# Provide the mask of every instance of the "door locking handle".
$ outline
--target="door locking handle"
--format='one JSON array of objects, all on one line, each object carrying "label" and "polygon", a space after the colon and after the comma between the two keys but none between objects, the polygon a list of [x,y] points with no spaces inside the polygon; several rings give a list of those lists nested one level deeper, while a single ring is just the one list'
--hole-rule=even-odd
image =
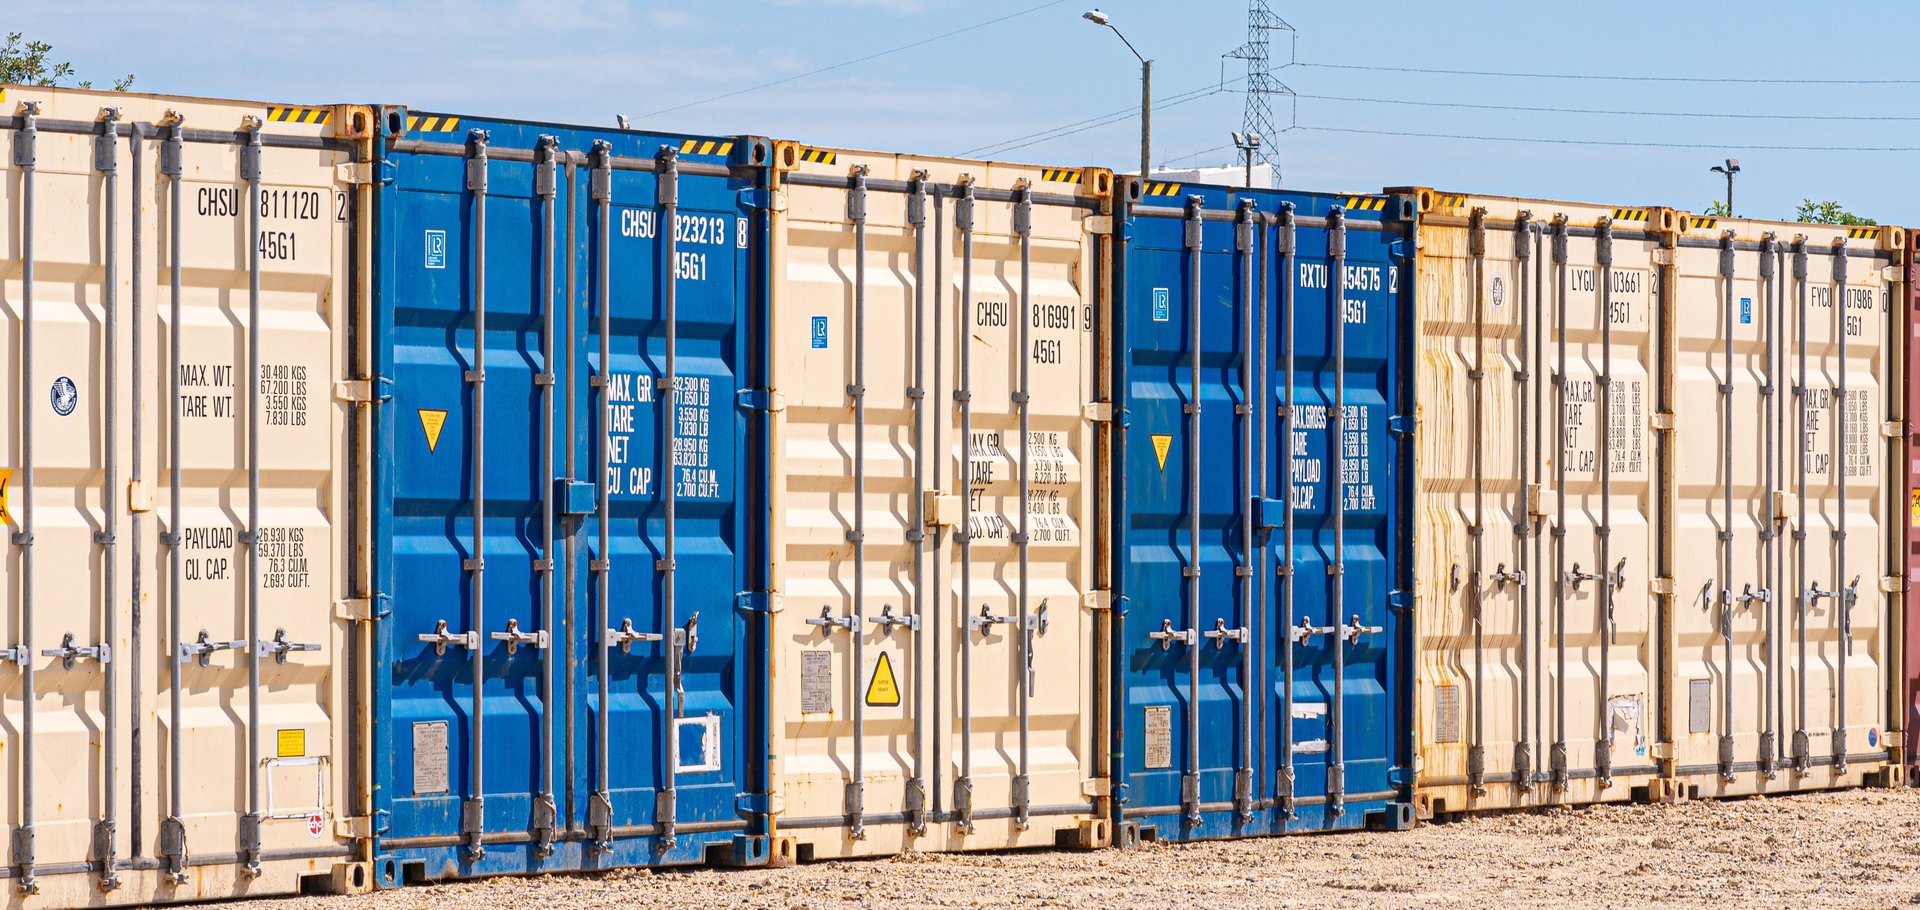
[{"label": "door locking handle", "polygon": [[1349,644],[1357,644],[1360,637],[1365,634],[1381,634],[1385,627],[1377,625],[1363,625],[1358,614],[1352,614],[1349,623],[1339,631]]},{"label": "door locking handle", "polygon": [[605,644],[612,646],[617,646],[625,653],[631,653],[631,647],[634,642],[653,641],[660,641],[662,637],[659,633],[650,633],[635,631],[631,618],[623,618],[620,628],[606,630]]},{"label": "door locking handle", "polygon": [[968,629],[978,629],[983,637],[990,635],[993,626],[1001,624],[1013,624],[1017,622],[1017,618],[1013,616],[991,614],[988,606],[983,603],[978,614],[968,618]]},{"label": "door locking handle", "polygon": [[833,615],[831,607],[823,605],[818,618],[810,618],[806,620],[806,624],[821,627],[824,634],[830,636],[843,629],[849,632],[856,631],[857,620],[852,616],[837,617]]},{"label": "door locking handle", "polygon": [[443,619],[437,621],[434,632],[416,635],[417,640],[434,645],[435,656],[443,656],[449,646],[472,649],[478,647],[478,635],[472,631],[456,634],[447,632],[448,622]]},{"label": "door locking handle", "polygon": [[1517,569],[1511,572],[1507,571],[1506,563],[1502,562],[1497,565],[1496,570],[1491,576],[1495,584],[1496,590],[1503,590],[1510,582],[1523,588],[1527,582],[1527,577],[1524,571]]},{"label": "door locking handle", "polygon": [[1224,618],[1216,618],[1214,629],[1201,632],[1203,637],[1212,640],[1215,650],[1223,649],[1228,641],[1243,643],[1250,641],[1250,631],[1247,627],[1227,628]]},{"label": "door locking handle", "polygon": [[281,628],[276,630],[273,640],[260,642],[259,646],[262,652],[272,654],[276,663],[285,664],[288,653],[297,651],[302,652],[317,652],[323,650],[319,643],[306,643],[290,642],[286,640],[286,630]]},{"label": "door locking handle", "polygon": [[868,621],[881,627],[881,635],[889,635],[897,628],[904,628],[910,631],[918,631],[920,627],[920,618],[916,615],[906,615],[896,616],[893,612],[893,604],[884,604],[880,616],[868,617]]},{"label": "door locking handle", "polygon": [[1608,585],[1616,592],[1624,587],[1624,573],[1626,558],[1621,558],[1612,572],[1584,573],[1580,571],[1580,563],[1576,562],[1569,573],[1565,576],[1567,584],[1576,591],[1581,589],[1586,580],[1598,581]]},{"label": "door locking handle", "polygon": [[64,635],[61,647],[41,651],[43,656],[62,658],[63,668],[73,669],[77,660],[84,659],[97,660],[104,664],[111,661],[110,645],[103,643],[88,647],[77,647],[74,643],[75,635],[70,632]]},{"label": "door locking handle", "polygon": [[543,629],[535,632],[521,632],[517,618],[509,618],[505,631],[491,633],[489,637],[494,640],[506,642],[509,656],[515,654],[521,645],[530,645],[538,649],[548,648],[549,640],[547,631]]},{"label": "door locking handle", "polygon": [[209,631],[202,629],[195,642],[183,642],[178,644],[177,659],[181,662],[194,660],[202,667],[210,666],[210,657],[213,652],[223,650],[246,650],[247,642],[243,640],[225,641],[211,641]]},{"label": "door locking handle", "polygon": [[1184,630],[1173,630],[1171,619],[1163,619],[1160,630],[1149,632],[1148,638],[1159,641],[1162,650],[1170,650],[1175,642],[1192,646],[1195,640],[1194,631],[1190,629]]},{"label": "door locking handle", "polygon": [[1289,637],[1291,641],[1307,645],[1315,635],[1329,635],[1340,631],[1339,626],[1314,626],[1309,618],[1302,616],[1297,624],[1289,628]]}]

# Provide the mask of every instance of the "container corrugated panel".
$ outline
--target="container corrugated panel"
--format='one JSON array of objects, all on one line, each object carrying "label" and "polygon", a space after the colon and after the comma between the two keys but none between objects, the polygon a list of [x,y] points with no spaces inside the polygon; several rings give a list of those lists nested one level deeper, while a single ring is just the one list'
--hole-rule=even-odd
[{"label": "container corrugated panel", "polygon": [[[0,123],[0,371],[9,392],[0,445],[8,529],[0,623],[5,652],[5,790],[0,807],[11,841],[7,888],[44,907],[135,904],[297,892],[306,884],[364,886],[365,868],[339,824],[363,811],[350,787],[349,626],[332,608],[353,594],[347,405],[333,399],[333,383],[347,375],[348,262],[356,212],[336,167],[353,160],[353,143],[333,137],[350,110],[6,86]],[[288,123],[273,112],[311,109],[314,118]]]},{"label": "container corrugated panel", "polygon": [[1411,824],[1410,640],[1412,400],[1407,342],[1413,285],[1408,199],[1272,192],[1128,180],[1116,260],[1115,479],[1113,686],[1118,835],[1124,840],[1241,836]]},{"label": "container corrugated panel", "polygon": [[1094,223],[1111,178],[1105,173],[780,144],[773,226],[772,433],[772,728],[776,851],[808,858],[1104,843],[1097,645],[1105,622],[1097,575],[1101,540],[1097,392],[1099,302]]},{"label": "container corrugated panel", "polygon": [[373,753],[383,818],[374,873],[382,887],[419,879],[764,858],[765,837],[757,832],[763,757],[753,615],[736,609],[757,547],[748,522],[763,516],[744,408],[762,248],[754,221],[765,142],[566,127],[390,110],[383,153],[393,182],[380,188],[376,270],[380,390],[376,526],[384,607],[374,699],[383,722]]},{"label": "container corrugated panel", "polygon": [[1671,540],[1673,678],[1668,697],[1675,775],[1689,793],[1726,795],[1889,782],[1889,732],[1900,726],[1888,713],[1897,685],[1891,617],[1905,606],[1899,590],[1904,438],[1897,424],[1904,410],[1901,324],[1892,307],[1905,294],[1898,265],[1907,236],[1899,229],[1782,223],[1681,216],[1675,226],[1670,339],[1673,442]]},{"label": "container corrugated panel", "polygon": [[1664,684],[1654,598],[1655,443],[1658,282],[1672,213],[1666,210],[1462,195],[1419,189],[1418,338],[1419,434],[1417,708],[1419,814],[1625,799],[1654,785]]}]

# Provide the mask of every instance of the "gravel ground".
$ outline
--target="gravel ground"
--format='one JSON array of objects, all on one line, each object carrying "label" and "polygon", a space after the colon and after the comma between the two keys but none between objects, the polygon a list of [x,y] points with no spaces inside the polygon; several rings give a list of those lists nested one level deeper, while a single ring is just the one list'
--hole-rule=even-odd
[{"label": "gravel ground", "polygon": [[1920,908],[1920,790],[1866,791],[1654,806],[1609,806],[1480,817],[1400,832],[1149,846],[1138,851],[1052,852],[910,856],[887,860],[825,862],[787,869],[661,871],[497,879],[386,892],[364,897],[301,898],[227,905],[259,910],[425,910],[429,908],[766,908],[770,910],[927,907],[1214,908],[1542,908]]}]

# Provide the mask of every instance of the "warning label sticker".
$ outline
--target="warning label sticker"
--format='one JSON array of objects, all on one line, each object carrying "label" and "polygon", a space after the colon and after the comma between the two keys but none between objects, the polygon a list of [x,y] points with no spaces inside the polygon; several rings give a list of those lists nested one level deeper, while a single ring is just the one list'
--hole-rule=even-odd
[{"label": "warning label sticker", "polygon": [[448,411],[441,409],[417,409],[429,448],[430,454],[437,450],[437,444],[448,415]]},{"label": "warning label sticker", "polygon": [[[0,469],[0,523],[11,525],[16,524],[12,515],[11,503],[12,481],[13,471],[9,469]],[[1916,493],[1915,500],[1915,506],[1916,526],[1920,526],[1920,493]]]},{"label": "warning label sticker", "polygon": [[301,757],[306,754],[305,733],[304,729],[283,729],[276,731],[276,756],[283,758]]},{"label": "warning label sticker", "polygon": [[801,712],[806,713],[831,713],[833,701],[831,671],[832,652],[825,650],[809,650],[802,653],[801,672]]},{"label": "warning label sticker", "polygon": [[1167,705],[1149,705],[1144,707],[1144,762],[1147,769],[1169,769],[1172,765],[1171,708]]},{"label": "warning label sticker", "polygon": [[[1915,528],[1920,528],[1920,489],[1911,490],[1910,517],[1910,525]],[[0,495],[0,518],[5,516],[6,503],[4,495]],[[8,472],[0,471],[0,491],[4,490]]]},{"label": "warning label sticker", "polygon": [[895,707],[900,705],[901,701],[899,689],[888,653],[882,650],[879,656],[874,670],[865,694],[865,704],[874,707]]},{"label": "warning label sticker", "polygon": [[1171,434],[1152,434],[1151,439],[1159,469],[1164,472],[1167,457],[1170,450],[1172,438]]}]

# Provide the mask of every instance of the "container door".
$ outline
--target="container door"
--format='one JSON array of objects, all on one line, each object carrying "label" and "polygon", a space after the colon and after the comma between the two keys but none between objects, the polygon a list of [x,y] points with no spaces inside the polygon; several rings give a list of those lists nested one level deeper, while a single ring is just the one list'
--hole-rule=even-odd
[{"label": "container door", "polygon": [[1086,409],[1094,394],[1096,287],[1085,270],[1094,246],[1084,222],[1092,201],[1081,172],[783,148],[785,213],[776,232],[774,379],[783,406],[774,419],[776,584],[781,604],[774,626],[773,722],[783,744],[777,755],[779,831],[794,838],[802,858],[1100,842],[1105,828],[1093,819],[1092,760],[1095,505],[1094,426]]},{"label": "container door", "polygon": [[735,601],[744,588],[742,523],[767,518],[745,514],[741,379],[754,241],[741,188],[710,162],[680,161],[680,146],[626,136],[628,156],[601,141],[588,148],[582,237],[588,254],[579,344],[583,366],[571,391],[583,412],[582,432],[574,441],[582,475],[600,478],[575,577],[584,594],[576,632],[582,697],[579,817],[593,865],[693,862],[747,828],[735,799],[750,790],[746,764],[757,750],[747,736],[752,670],[745,647],[746,622]]},{"label": "container door", "polygon": [[1252,693],[1270,669],[1256,658],[1274,623],[1261,563],[1273,572],[1252,518],[1267,473],[1256,466],[1255,437],[1271,443],[1263,417],[1274,407],[1262,371],[1271,366],[1259,341],[1266,316],[1254,210],[1251,204],[1210,212],[1196,195],[1185,209],[1137,207],[1128,255],[1125,366],[1124,539],[1118,567],[1125,595],[1127,640],[1117,658],[1130,732],[1123,749],[1132,761],[1126,784],[1126,817],[1161,838],[1265,833],[1272,814],[1256,810],[1255,774],[1268,750]]},{"label": "container door", "polygon": [[[1267,697],[1281,758],[1276,798],[1289,800],[1307,827],[1353,827],[1401,795],[1406,713],[1402,613],[1394,603],[1408,553],[1400,505],[1405,464],[1396,425],[1404,411],[1399,392],[1404,354],[1399,348],[1407,275],[1401,236],[1380,221],[1353,219],[1346,212],[1380,211],[1385,199],[1354,198],[1320,218],[1297,218],[1281,264],[1285,291],[1274,387],[1284,410],[1278,426],[1286,442],[1275,485],[1287,490],[1279,532],[1268,545],[1281,572],[1277,624],[1269,652],[1281,672]],[[1384,822],[1399,825],[1405,818],[1388,806]]]},{"label": "container door", "polygon": [[382,251],[392,336],[392,400],[387,406],[392,506],[390,661],[391,730],[385,769],[391,816],[383,850],[454,843],[425,873],[527,870],[552,853],[556,836],[555,713],[555,574],[561,566],[554,546],[555,326],[560,308],[555,282],[554,146],[548,141],[496,158],[487,132],[474,130],[455,146],[447,133],[394,143],[396,182],[385,191]]},{"label": "container door", "polygon": [[1899,287],[1882,273],[1899,248],[1881,229],[1814,229],[1788,238],[1762,224],[1691,217],[1679,241],[1676,310],[1677,463],[1675,592],[1683,606],[1673,614],[1681,653],[1676,665],[1676,771],[1687,785],[1722,794],[1851,785],[1881,769],[1886,754],[1889,598],[1879,580],[1888,574],[1885,519],[1891,471],[1883,428],[1902,405],[1889,399],[1888,384],[1894,376],[1892,294]]},{"label": "container door", "polygon": [[1907,242],[1905,278],[1908,304],[1901,320],[1907,328],[1896,336],[1904,341],[1906,370],[1902,377],[1906,392],[1906,454],[1897,461],[1908,465],[1906,496],[1907,521],[1903,529],[1904,550],[1906,554],[1906,594],[1904,610],[1905,649],[1897,707],[1905,735],[1905,753],[1910,783],[1920,779],[1920,463],[1913,460],[1913,453],[1920,450],[1920,383],[1914,380],[1920,373],[1920,345],[1913,342],[1911,328],[1920,321],[1920,259],[1913,251],[1920,242],[1920,231],[1909,231]]}]

